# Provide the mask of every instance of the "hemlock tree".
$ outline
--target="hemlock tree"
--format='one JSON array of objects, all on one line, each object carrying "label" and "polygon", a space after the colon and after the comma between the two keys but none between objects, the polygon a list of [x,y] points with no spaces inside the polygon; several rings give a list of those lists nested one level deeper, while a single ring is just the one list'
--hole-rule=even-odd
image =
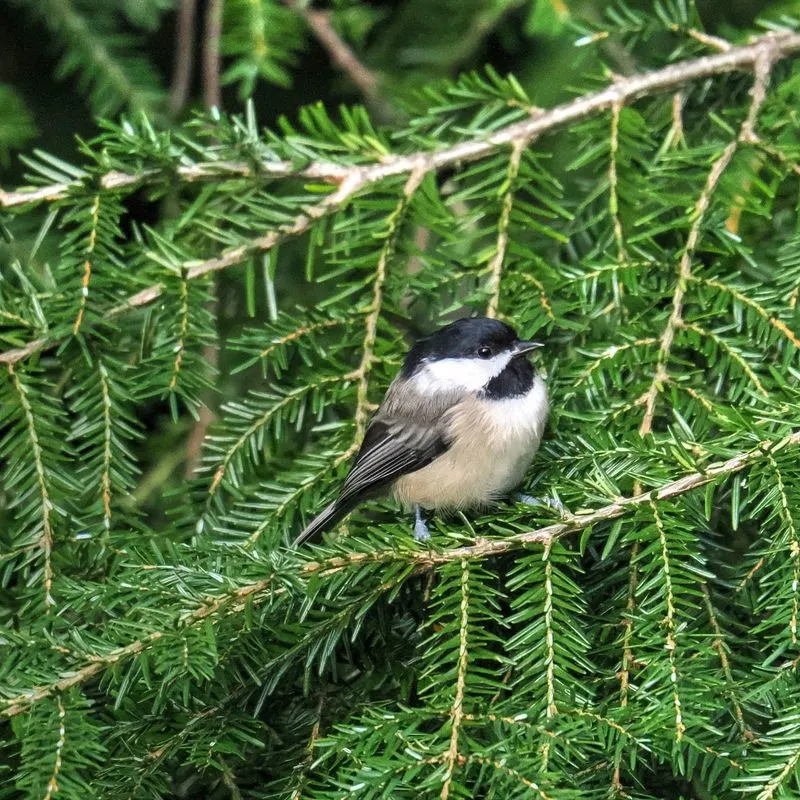
[{"label": "hemlock tree", "polygon": [[[603,26],[554,33],[586,47],[594,66],[572,101],[536,109],[520,82],[487,70],[427,88],[393,122],[378,127],[361,108],[308,107],[273,131],[260,129],[252,104],[240,117],[216,112],[171,129],[137,113],[82,147],[78,165],[39,153],[27,159],[34,186],[0,192],[1,255],[0,562],[3,625],[0,670],[0,798],[121,797],[344,798],[797,797],[800,771],[800,609],[800,229],[798,225],[800,36],[785,17],[757,35],[741,30],[731,42],[704,33],[696,13],[679,3],[657,7],[651,18],[620,5]],[[292,552],[286,543],[335,490],[411,337],[454,317],[474,312],[498,316],[548,344],[537,362],[548,377],[554,412],[525,490],[562,499],[569,515],[508,504],[487,514],[433,520],[430,547],[411,540],[411,519],[387,500],[361,509],[327,541]],[[273,26],[247,27],[242,5],[231,0],[220,29],[244,97],[262,77],[285,80],[305,22],[321,36],[378,107],[381,88],[323,16],[307,8],[255,3]],[[99,72],[84,74],[99,105],[123,106]],[[257,43],[274,34],[288,47],[284,59],[259,63]],[[616,59],[614,72],[599,78],[603,58]]]}]

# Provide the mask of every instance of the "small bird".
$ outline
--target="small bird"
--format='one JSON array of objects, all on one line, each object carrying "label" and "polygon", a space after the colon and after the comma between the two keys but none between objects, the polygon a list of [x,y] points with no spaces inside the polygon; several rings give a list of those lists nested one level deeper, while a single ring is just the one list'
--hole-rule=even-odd
[{"label": "small bird", "polygon": [[336,499],[308,524],[294,542],[295,547],[331,528],[360,503],[389,489],[403,505],[415,507],[415,538],[422,540],[430,537],[421,509],[450,510],[486,507],[509,493],[520,481],[539,447],[549,408],[546,385],[526,356],[541,343],[520,340],[512,327],[494,318],[477,317],[460,319],[417,341],[410,349],[398,374],[366,431],[362,445]]}]

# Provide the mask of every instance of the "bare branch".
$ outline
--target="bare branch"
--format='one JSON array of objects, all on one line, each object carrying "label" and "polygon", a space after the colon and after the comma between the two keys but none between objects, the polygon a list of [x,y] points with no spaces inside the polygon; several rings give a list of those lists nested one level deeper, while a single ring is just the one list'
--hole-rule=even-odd
[{"label": "bare branch", "polygon": [[[193,183],[216,180],[242,178],[282,179],[287,178],[310,179],[339,183],[345,178],[352,167],[324,161],[316,162],[299,169],[289,161],[261,161],[257,165],[234,161],[213,161],[179,166],[173,170],[149,169],[136,173],[128,173],[112,170],[95,180],[100,189],[111,191],[135,189],[144,184],[156,182],[173,176],[183,183]],[[7,193],[0,188],[0,209],[41,202],[53,202],[67,197],[70,191],[84,186],[84,181],[77,180],[35,188],[21,188]]]},{"label": "bare branch", "polygon": [[181,0],[176,22],[175,51],[172,82],[169,101],[169,109],[172,117],[178,116],[186,105],[188,97],[193,63],[196,13],[196,0]]},{"label": "bare branch", "polygon": [[373,102],[377,99],[379,81],[376,75],[361,62],[352,49],[342,38],[332,25],[329,11],[316,10],[297,0],[284,0],[287,6],[303,18],[316,38],[328,53],[334,65],[347,74],[351,80],[368,101]]},{"label": "bare branch", "polygon": [[[800,51],[800,33],[768,33],[745,46],[734,47],[723,53],[680,62],[658,70],[627,78],[618,78],[612,85],[503,128],[488,136],[468,140],[438,151],[389,157],[374,165],[349,166],[328,162],[314,162],[299,170],[288,161],[264,162],[254,171],[250,165],[239,162],[207,162],[167,171],[154,169],[135,174],[111,171],[97,181],[101,188],[110,190],[136,186],[146,181],[158,180],[171,173],[184,182],[215,180],[227,177],[252,177],[259,175],[275,178],[298,177],[341,182],[354,171],[369,170],[365,185],[377,182],[394,175],[410,173],[420,157],[429,157],[435,169],[486,156],[521,138],[534,138],[549,131],[612,108],[615,103],[624,104],[647,95],[674,89],[692,81],[734,71],[754,71],[758,60],[766,58],[772,63]],[[0,193],[0,208],[8,208],[28,203],[61,199],[73,188],[82,184],[78,181]]]},{"label": "bare branch", "polygon": [[208,0],[206,9],[203,54],[203,85],[206,108],[220,108],[221,104],[220,73],[220,41],[222,33],[222,24],[224,4],[224,0]]}]

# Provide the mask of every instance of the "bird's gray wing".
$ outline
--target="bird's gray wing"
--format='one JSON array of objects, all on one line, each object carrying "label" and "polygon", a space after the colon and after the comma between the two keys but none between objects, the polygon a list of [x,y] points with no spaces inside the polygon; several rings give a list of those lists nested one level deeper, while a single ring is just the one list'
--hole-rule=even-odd
[{"label": "bird's gray wing", "polygon": [[415,423],[405,418],[379,417],[370,424],[359,452],[336,500],[336,506],[352,506],[381,490],[402,475],[421,469],[447,450],[449,443],[441,426]]},{"label": "bird's gray wing", "polygon": [[378,416],[368,427],[362,445],[337,499],[312,520],[295,540],[293,546],[297,547],[332,527],[362,501],[378,493],[400,476],[424,467],[447,449],[449,445],[439,426],[413,423],[407,419]]},{"label": "bird's gray wing", "polygon": [[363,442],[337,498],[306,526],[294,543],[296,547],[330,529],[362,501],[378,493],[399,477],[422,468],[446,451],[450,445],[446,421],[446,412],[462,398],[463,393],[439,394],[433,399],[419,396],[407,382],[395,380],[388,390],[382,406],[366,431]]}]

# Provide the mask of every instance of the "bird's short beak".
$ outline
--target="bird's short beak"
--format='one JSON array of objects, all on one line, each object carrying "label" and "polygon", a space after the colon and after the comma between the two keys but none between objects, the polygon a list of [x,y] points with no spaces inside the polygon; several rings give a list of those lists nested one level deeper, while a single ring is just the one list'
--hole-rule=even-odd
[{"label": "bird's short beak", "polygon": [[539,342],[529,341],[517,341],[514,347],[514,357],[522,355],[535,349],[541,348],[543,344]]}]

